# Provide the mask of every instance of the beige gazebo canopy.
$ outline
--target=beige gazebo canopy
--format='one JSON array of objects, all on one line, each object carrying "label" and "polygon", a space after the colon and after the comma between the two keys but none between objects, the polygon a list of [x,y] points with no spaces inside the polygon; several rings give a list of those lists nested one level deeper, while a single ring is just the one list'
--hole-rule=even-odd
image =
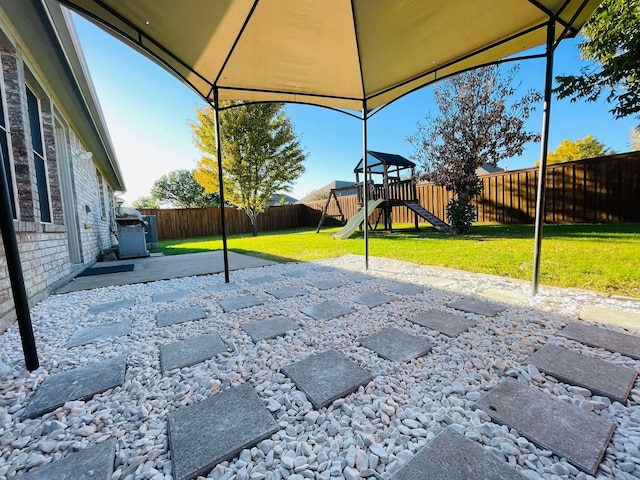
[{"label": "beige gazebo canopy", "polygon": [[180,0],[60,0],[66,5],[101,24],[147,55],[165,65],[201,95],[211,101],[217,88],[221,100],[302,102],[328,106],[370,111],[418,88],[458,72],[514,55],[545,43],[547,25],[551,20],[555,25],[555,39],[575,35],[601,0]]},{"label": "beige gazebo canopy", "polygon": [[[465,70],[510,59],[546,57],[545,95],[535,233],[533,292],[537,292],[544,203],[544,190],[552,77],[553,51],[560,40],[575,35],[602,0],[40,0],[47,7],[58,1],[95,22],[171,71],[209,102],[215,110],[216,126],[218,133],[220,100],[297,102],[359,111],[363,122],[363,156],[366,170],[367,120],[374,111],[414,90]],[[24,283],[14,266],[20,263],[16,243],[7,257],[12,282]],[[229,282],[224,208],[222,211],[223,246],[225,262],[225,280]],[[18,315],[21,331],[31,330],[28,308]],[[545,44],[547,52],[539,55],[523,54],[529,49]],[[364,238],[365,264],[368,268],[368,229],[365,221]],[[217,133],[218,166],[221,178],[222,154]],[[27,305],[26,296],[19,298],[14,288],[15,304]],[[32,338],[24,343],[35,357],[35,345]],[[10,216],[0,215],[7,225],[2,234],[12,225]]]}]

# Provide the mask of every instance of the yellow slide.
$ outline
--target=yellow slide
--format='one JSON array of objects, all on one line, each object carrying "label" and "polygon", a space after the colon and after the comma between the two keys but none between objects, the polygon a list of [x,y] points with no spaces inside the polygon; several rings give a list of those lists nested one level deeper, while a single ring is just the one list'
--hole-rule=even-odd
[{"label": "yellow slide", "polygon": [[[358,228],[360,224],[364,221],[364,207],[353,217],[352,217],[342,229],[332,235],[332,239],[346,239],[352,236]],[[371,214],[377,206],[378,206],[385,200],[380,199],[376,200],[370,200],[368,203],[368,213]]]}]

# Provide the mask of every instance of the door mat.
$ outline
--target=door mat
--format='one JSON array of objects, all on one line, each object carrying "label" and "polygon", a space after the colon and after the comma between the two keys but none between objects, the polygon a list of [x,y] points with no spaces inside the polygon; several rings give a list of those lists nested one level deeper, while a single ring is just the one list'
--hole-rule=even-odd
[{"label": "door mat", "polygon": [[119,265],[103,267],[87,268],[76,277],[99,275],[112,273],[116,273],[132,271],[134,270],[134,264],[122,264],[124,265]]}]

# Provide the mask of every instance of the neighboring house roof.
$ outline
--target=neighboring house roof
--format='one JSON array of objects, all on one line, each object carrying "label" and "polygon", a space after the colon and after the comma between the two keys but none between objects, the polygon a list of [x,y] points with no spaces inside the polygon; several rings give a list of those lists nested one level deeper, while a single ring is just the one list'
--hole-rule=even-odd
[{"label": "neighboring house roof", "polygon": [[55,100],[56,106],[62,110],[73,128],[85,145],[94,154],[92,158],[111,187],[117,191],[125,191],[124,181],[89,73],[69,11],[62,8],[57,0],[21,0],[19,1],[3,1],[0,6],[11,19],[22,39],[29,48],[29,53],[41,71],[44,81],[48,83]]},{"label": "neighboring house roof", "polygon": [[[367,163],[368,170],[374,173],[383,173],[385,164],[387,166],[397,166],[401,170],[405,168],[415,168],[416,164],[413,162],[400,155],[367,150],[368,155],[367,158],[368,165]],[[363,161],[361,158],[360,160],[354,169],[354,173],[363,173]]]},{"label": "neighboring house roof", "polygon": [[281,200],[283,197],[286,203],[287,204],[292,204],[297,202],[297,199],[286,194],[282,193],[277,193],[272,196],[271,200],[266,204],[269,206],[275,206],[280,205]]},{"label": "neighboring house roof", "polygon": [[476,175],[483,175],[501,172],[505,170],[504,169],[500,167],[489,165],[491,164],[485,164],[476,169]]},{"label": "neighboring house roof", "polygon": [[297,203],[304,203],[312,201],[316,201],[320,199],[326,199],[327,195],[328,195],[330,190],[338,188],[344,188],[353,186],[353,189],[336,192],[337,196],[342,196],[354,194],[356,193],[356,182],[348,181],[343,181],[335,180],[312,192],[296,202]]}]

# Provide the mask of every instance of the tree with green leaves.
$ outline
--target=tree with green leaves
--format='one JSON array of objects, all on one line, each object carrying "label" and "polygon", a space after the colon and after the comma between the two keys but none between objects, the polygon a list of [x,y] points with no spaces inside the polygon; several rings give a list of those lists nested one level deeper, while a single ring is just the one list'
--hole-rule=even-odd
[{"label": "tree with green leaves", "polygon": [[144,196],[138,198],[132,202],[132,207],[138,209],[156,209],[160,207],[159,203],[157,199],[151,196]]},{"label": "tree with green leaves", "polygon": [[630,140],[629,145],[632,151],[640,151],[640,127],[635,127],[637,128],[632,129],[630,133]]},{"label": "tree with green leaves", "polygon": [[166,203],[177,208],[200,208],[219,207],[220,203],[218,194],[211,194],[206,192],[204,187],[198,183],[194,177],[194,172],[189,170],[175,170],[161,177],[154,182],[151,191],[151,197],[156,199],[159,203]]},{"label": "tree with green leaves", "polygon": [[411,158],[423,167],[422,176],[452,192],[453,198],[447,208],[449,221],[457,233],[462,233],[469,229],[475,219],[475,213],[472,203],[473,197],[482,191],[482,184],[476,173],[476,169],[485,164],[496,166],[499,161],[522,154],[525,143],[539,140],[539,135],[526,129],[524,123],[542,97],[538,91],[529,91],[517,100],[511,100],[518,90],[514,83],[517,66],[503,73],[497,65],[480,68],[454,76],[435,89],[435,102],[440,114],[436,117],[427,115],[425,124],[419,123],[417,132],[408,138],[415,150]]},{"label": "tree with green leaves", "polygon": [[573,101],[580,99],[591,102],[595,101],[605,92],[607,102],[613,105],[611,112],[617,118],[640,114],[640,0],[605,0],[585,25],[582,31],[585,39],[579,46],[581,58],[593,63],[582,68],[579,75],[566,75],[555,77],[558,84],[555,91],[560,99],[569,98]]},{"label": "tree with green leaves", "polygon": [[606,148],[605,144],[597,140],[591,133],[583,138],[578,139],[574,141],[567,139],[563,139],[558,146],[553,152],[549,152],[547,158],[547,164],[549,165],[568,162],[582,159],[600,157],[612,153],[612,151]]},{"label": "tree with green leaves", "polygon": [[[272,103],[243,105],[239,103],[232,107],[220,111],[223,178],[226,199],[240,208],[244,209],[251,222],[253,235],[257,235],[257,221],[259,214],[265,211],[268,203],[276,192],[282,191],[287,192],[291,191],[292,184],[304,171],[303,161],[307,158],[282,103]],[[198,163],[194,177],[210,193],[219,192],[219,183],[213,108],[207,107],[202,109],[196,108],[196,120],[189,123],[192,129],[194,144],[205,154]],[[227,102],[222,105],[227,108],[233,104]]]}]

